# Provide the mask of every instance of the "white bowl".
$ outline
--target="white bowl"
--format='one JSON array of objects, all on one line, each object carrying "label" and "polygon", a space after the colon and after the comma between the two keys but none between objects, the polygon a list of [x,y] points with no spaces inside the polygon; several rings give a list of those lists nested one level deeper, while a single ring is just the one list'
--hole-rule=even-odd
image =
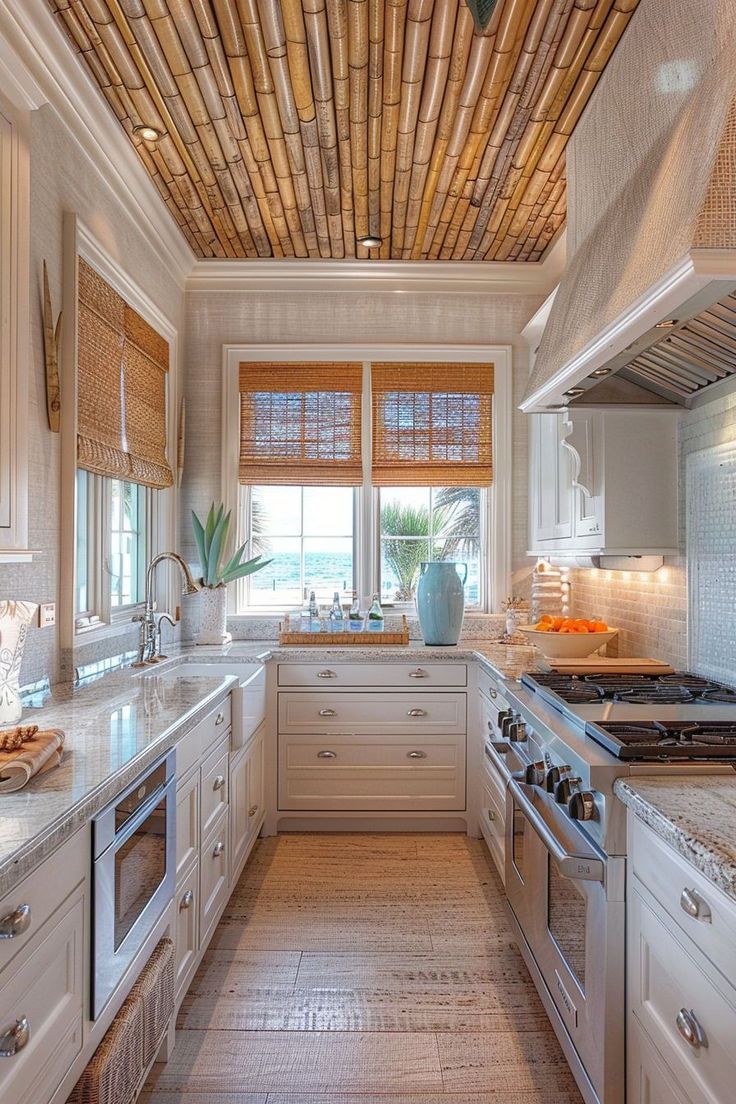
[{"label": "white bowl", "polygon": [[535,647],[546,657],[552,659],[580,659],[588,656],[595,652],[614,637],[618,630],[614,628],[603,631],[588,633],[572,633],[546,632],[537,630],[530,626],[519,626],[520,630]]}]

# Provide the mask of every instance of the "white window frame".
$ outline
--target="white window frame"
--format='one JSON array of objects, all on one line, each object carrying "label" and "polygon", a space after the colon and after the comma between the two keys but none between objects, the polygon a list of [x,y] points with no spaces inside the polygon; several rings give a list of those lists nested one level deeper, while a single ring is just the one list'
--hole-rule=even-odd
[{"label": "white window frame", "polygon": [[[476,612],[501,612],[503,602],[509,593],[511,561],[512,427],[512,350],[510,345],[357,345],[343,344],[297,345],[257,345],[229,344],[223,346],[221,493],[226,509],[232,509],[237,521],[238,542],[246,539],[244,513],[238,478],[239,430],[239,366],[241,362],[329,362],[334,361],[415,363],[419,362],[492,364],[494,368],[493,434],[493,484],[481,497],[481,547],[488,552],[481,563],[481,603]],[[355,573],[358,592],[363,595],[370,593],[379,575],[378,491],[370,485],[370,467],[372,432],[369,374],[364,372],[362,439],[364,483],[356,492]],[[254,608],[243,613],[237,583],[228,587],[228,616],[267,616],[271,610]]]},{"label": "white window frame", "polygon": [[[128,632],[133,614],[143,603],[113,609],[106,575],[109,517],[105,495],[100,489],[94,496],[95,502],[90,519],[90,540],[94,550],[92,564],[94,576],[88,583],[96,604],[91,612],[96,616],[87,624],[78,624],[75,611],[77,510],[76,497],[77,450],[77,371],[62,373],[61,477],[62,481],[62,505],[60,623],[61,646],[70,648]],[[62,356],[64,364],[77,365],[78,256],[86,261],[169,343],[169,368],[166,387],[167,455],[175,473],[178,430],[178,333],[173,324],[109,254],[76,214],[66,212],[64,218],[63,241],[64,248]],[[152,504],[147,521],[148,557],[176,546],[178,496],[176,484],[170,488],[156,490],[150,497]],[[157,578],[155,598],[158,607],[174,614],[180,602],[178,584],[172,573],[161,571]]]}]

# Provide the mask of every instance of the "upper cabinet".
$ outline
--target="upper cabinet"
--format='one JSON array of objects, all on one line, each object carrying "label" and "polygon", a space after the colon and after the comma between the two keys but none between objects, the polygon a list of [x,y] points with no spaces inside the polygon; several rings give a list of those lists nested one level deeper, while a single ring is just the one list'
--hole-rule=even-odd
[{"label": "upper cabinet", "polygon": [[677,451],[677,413],[671,410],[631,409],[610,411],[572,410],[531,415],[530,502],[530,553],[536,555],[667,555],[676,553],[678,540]]},{"label": "upper cabinet", "polygon": [[28,449],[27,385],[29,370],[29,161],[26,116],[0,97],[0,563],[29,560],[31,556],[28,546]]}]

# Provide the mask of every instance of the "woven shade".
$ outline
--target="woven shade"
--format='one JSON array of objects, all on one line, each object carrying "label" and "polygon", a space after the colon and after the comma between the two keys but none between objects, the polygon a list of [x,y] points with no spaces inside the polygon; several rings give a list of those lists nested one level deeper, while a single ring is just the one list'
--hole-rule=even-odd
[{"label": "woven shade", "polygon": [[90,266],[79,258],[78,348],[78,466],[92,472],[159,488],[171,486],[174,478],[166,456],[166,382],[169,358],[169,344]]},{"label": "woven shade", "polygon": [[493,366],[476,364],[442,364],[430,363],[404,364],[372,364],[373,450],[372,481],[377,486],[409,485],[422,486],[488,486],[492,481],[492,432]]},{"label": "woven shade", "polygon": [[361,413],[362,365],[353,363],[240,363],[240,482],[244,484],[325,485],[360,485],[363,479],[361,451]]}]

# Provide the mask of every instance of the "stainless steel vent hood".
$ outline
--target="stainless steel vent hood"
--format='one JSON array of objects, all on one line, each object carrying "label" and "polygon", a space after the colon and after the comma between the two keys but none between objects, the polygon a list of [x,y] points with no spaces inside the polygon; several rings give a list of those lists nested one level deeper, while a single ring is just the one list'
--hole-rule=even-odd
[{"label": "stainless steel vent hood", "polygon": [[[715,1],[728,23],[716,52],[663,128],[647,142],[646,134],[635,157],[615,141],[601,147],[600,171],[596,174],[581,148],[570,164],[571,194],[579,196],[591,176],[601,190],[600,211],[586,198],[579,203],[587,218],[576,221],[573,250],[536,353],[535,364],[521,408],[528,413],[569,404],[675,404],[690,406],[736,384],[736,69],[728,39],[736,24],[736,4]],[[623,87],[637,60],[624,52],[637,49],[636,39],[624,39],[622,69],[596,91],[598,131],[607,110],[617,111],[616,99],[635,95]],[[604,194],[601,183],[608,177],[616,182],[613,198]],[[590,127],[584,138],[595,143],[596,136]]]}]

